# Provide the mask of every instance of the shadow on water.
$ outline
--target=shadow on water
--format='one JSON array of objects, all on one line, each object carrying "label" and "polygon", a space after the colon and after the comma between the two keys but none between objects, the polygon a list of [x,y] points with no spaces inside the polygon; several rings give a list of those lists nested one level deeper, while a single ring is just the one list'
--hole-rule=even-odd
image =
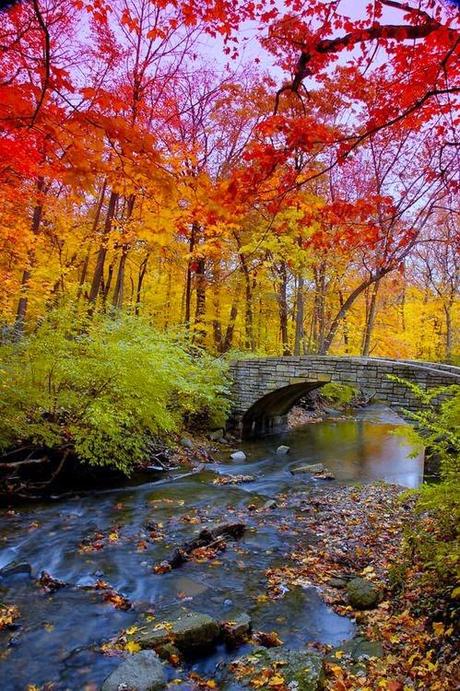
[{"label": "shadow on water", "polygon": [[[30,563],[33,579],[26,573],[0,578],[0,602],[15,602],[21,611],[20,626],[15,632],[0,632],[0,674],[2,691],[21,691],[31,684],[55,683],[54,690],[80,690],[90,683],[99,684],[120,661],[99,653],[99,645],[134,622],[142,611],[152,611],[160,622],[172,609],[184,606],[229,620],[238,612],[247,611],[252,617],[255,629],[270,631],[275,629],[288,646],[301,648],[309,641],[336,644],[354,635],[355,623],[332,612],[314,588],[297,588],[276,601],[265,602],[257,597],[266,591],[265,569],[280,563],[300,541],[295,529],[295,509],[277,509],[267,512],[247,512],[248,504],[291,490],[301,490],[314,495],[318,482],[306,476],[292,475],[290,469],[306,463],[325,463],[341,482],[385,480],[413,488],[422,480],[422,458],[408,459],[410,450],[402,439],[391,433],[403,423],[387,409],[374,405],[350,420],[334,419],[242,445],[249,458],[244,464],[229,461],[228,454],[199,474],[74,498],[51,504],[25,506],[15,512],[2,511],[0,526],[0,568],[12,561]],[[161,576],[153,574],[151,565],[170,555],[174,546],[191,538],[199,528],[212,522],[244,519],[250,525],[247,534],[214,561],[190,564]],[[129,598],[135,607],[124,612],[103,601],[101,593],[82,588],[93,583],[101,577]],[[212,654],[189,662],[199,673],[212,674],[217,663],[230,657],[222,646]],[[70,585],[52,594],[43,593],[34,579],[43,569]],[[102,549],[85,552],[80,547],[83,540],[97,531],[119,535],[112,544],[106,540]],[[219,474],[251,474],[255,479],[243,485],[222,487],[212,483]],[[292,447],[289,456],[279,457],[274,451],[281,442]],[[150,539],[146,523],[158,525],[159,540]],[[302,541],[314,541],[315,535],[302,535]]]}]

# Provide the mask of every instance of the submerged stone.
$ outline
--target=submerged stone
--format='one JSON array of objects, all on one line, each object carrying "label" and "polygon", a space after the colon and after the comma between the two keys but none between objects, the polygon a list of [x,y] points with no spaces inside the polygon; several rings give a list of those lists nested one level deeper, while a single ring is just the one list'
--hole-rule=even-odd
[{"label": "submerged stone", "polygon": [[157,654],[151,650],[146,650],[131,656],[124,661],[102,684],[101,691],[120,691],[120,689],[129,689],[135,691],[157,691],[166,687],[166,679],[163,665]]},{"label": "submerged stone", "polygon": [[175,645],[180,649],[185,650],[193,648],[205,647],[214,643],[219,636],[220,630],[218,623],[208,615],[194,612],[187,612],[176,620],[173,624],[172,629],[172,634]]},{"label": "submerged stone", "polygon": [[245,461],[247,458],[246,454],[242,451],[236,451],[231,454],[231,459],[235,461]]},{"label": "submerged stone", "polygon": [[329,470],[321,463],[313,464],[301,466],[297,468],[291,469],[291,473],[295,474],[306,473],[314,474],[327,472]]},{"label": "submerged stone", "polygon": [[[272,667],[274,675],[282,677],[286,686],[297,691],[318,691],[323,688],[325,678],[322,657],[317,653],[300,650],[290,650],[282,647],[268,650],[264,648],[257,648],[250,655],[240,658],[230,665],[230,669],[242,688],[253,688],[254,684],[250,682],[259,678],[262,671]],[[270,685],[270,676],[265,684],[257,687],[263,691],[272,689],[274,685]],[[246,674],[249,668],[250,673]],[[240,669],[243,674],[239,674]]]},{"label": "submerged stone", "polygon": [[172,643],[183,652],[195,649],[208,647],[215,643],[220,633],[219,624],[210,616],[196,612],[188,611],[181,614],[170,622],[164,622],[160,625],[154,622],[142,622],[137,625],[138,629],[132,639],[145,649],[153,648],[161,655],[166,644]]},{"label": "submerged stone", "polygon": [[276,454],[279,455],[286,455],[289,453],[290,449],[290,447],[285,445],[280,445],[276,450]]},{"label": "submerged stone", "polygon": [[378,605],[380,592],[377,587],[367,579],[360,577],[356,577],[349,582],[346,589],[350,605],[355,609],[368,609],[373,608]]},{"label": "submerged stone", "polygon": [[26,574],[31,577],[32,569],[30,564],[26,562],[11,561],[6,565],[0,569],[0,577],[7,577],[20,574]]},{"label": "submerged stone", "polygon": [[222,624],[222,629],[224,641],[230,646],[235,646],[242,642],[250,634],[252,627],[252,621],[250,617],[247,613],[241,613],[233,619]]}]

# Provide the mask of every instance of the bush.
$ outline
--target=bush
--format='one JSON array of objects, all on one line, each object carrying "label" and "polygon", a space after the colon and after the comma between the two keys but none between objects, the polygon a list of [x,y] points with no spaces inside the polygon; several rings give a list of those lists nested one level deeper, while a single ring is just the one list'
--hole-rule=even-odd
[{"label": "bush", "polygon": [[434,457],[439,464],[440,482],[423,485],[417,492],[416,508],[418,519],[415,525],[408,533],[406,539],[406,552],[410,553],[411,559],[418,558],[424,566],[423,578],[431,583],[437,590],[446,591],[456,600],[460,595],[460,385],[429,390],[425,390],[409,382],[404,382],[423,406],[419,412],[405,411],[406,416],[412,420],[415,427],[407,432],[412,442],[425,446],[427,460]]},{"label": "bush", "polygon": [[225,364],[197,350],[190,349],[184,336],[160,334],[145,321],[133,316],[97,317],[90,321],[79,320],[69,311],[55,311],[34,332],[19,343],[0,346],[0,364],[2,380],[0,407],[0,448],[4,450],[25,443],[51,449],[70,444],[81,460],[97,465],[112,465],[128,474],[145,456],[145,451],[152,437],[164,436],[180,428],[186,416],[198,414],[207,418],[212,426],[223,425],[229,404]]},{"label": "bush", "polygon": [[353,387],[349,385],[331,382],[324,385],[320,390],[320,396],[327,401],[340,407],[349,405],[358,394],[357,390]]}]

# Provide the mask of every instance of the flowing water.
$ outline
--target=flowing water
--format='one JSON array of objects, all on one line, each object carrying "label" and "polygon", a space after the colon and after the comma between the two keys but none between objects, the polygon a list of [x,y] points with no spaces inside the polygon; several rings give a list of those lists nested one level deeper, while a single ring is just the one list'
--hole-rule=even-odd
[{"label": "flowing water", "polygon": [[[248,455],[246,463],[233,463],[227,455],[198,474],[187,475],[179,470],[153,482],[41,504],[33,504],[0,513],[0,568],[12,561],[30,563],[33,577],[24,572],[0,578],[0,602],[14,602],[22,612],[17,631],[0,632],[0,691],[23,691],[30,684],[42,685],[53,682],[53,690],[96,688],[121,660],[100,653],[100,645],[136,621],[140,612],[152,612],[159,622],[174,610],[183,606],[229,620],[237,612],[249,612],[256,630],[276,630],[287,646],[300,648],[311,640],[335,645],[352,636],[356,627],[351,620],[337,615],[322,601],[317,588],[296,589],[275,602],[257,599],[265,590],[265,569],[277,564],[299,543],[294,510],[247,511],[250,504],[259,505],[281,492],[304,490],[313,496],[320,481],[290,473],[290,469],[306,463],[324,463],[341,482],[366,482],[380,479],[414,488],[422,481],[423,458],[409,458],[410,450],[401,437],[392,434],[403,422],[383,406],[371,406],[349,419],[333,419],[241,445]],[[211,523],[243,519],[250,525],[247,534],[214,561],[187,564],[169,573],[156,576],[151,566],[167,557],[177,545],[191,538],[198,529]],[[101,577],[133,602],[133,609],[124,612],[103,599],[103,592],[84,588],[93,584]],[[230,657],[223,646],[210,655],[189,662],[199,673],[211,675],[217,663]],[[44,593],[35,580],[43,569],[69,585],[53,593]],[[219,475],[242,474],[254,476],[254,480],[241,485],[221,486],[212,483]],[[292,447],[288,456],[276,456],[275,449],[281,443]],[[96,531],[102,532],[101,549],[92,549]],[[158,539],[151,540],[152,524],[156,524]],[[302,535],[300,539],[314,541],[314,535]],[[191,689],[185,682],[176,688]],[[172,678],[181,674],[171,669]]]}]

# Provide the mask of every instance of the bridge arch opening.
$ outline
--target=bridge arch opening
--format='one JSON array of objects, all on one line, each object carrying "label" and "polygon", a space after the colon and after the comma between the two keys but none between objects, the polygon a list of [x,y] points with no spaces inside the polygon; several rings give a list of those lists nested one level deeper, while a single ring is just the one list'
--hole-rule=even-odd
[{"label": "bridge arch opening", "polygon": [[294,405],[307,394],[316,389],[324,385],[327,381],[315,381],[313,382],[302,382],[288,385],[272,391],[258,399],[246,412],[243,416],[242,421],[241,432],[242,438],[249,438],[268,434],[275,431],[287,423],[287,415]]}]

